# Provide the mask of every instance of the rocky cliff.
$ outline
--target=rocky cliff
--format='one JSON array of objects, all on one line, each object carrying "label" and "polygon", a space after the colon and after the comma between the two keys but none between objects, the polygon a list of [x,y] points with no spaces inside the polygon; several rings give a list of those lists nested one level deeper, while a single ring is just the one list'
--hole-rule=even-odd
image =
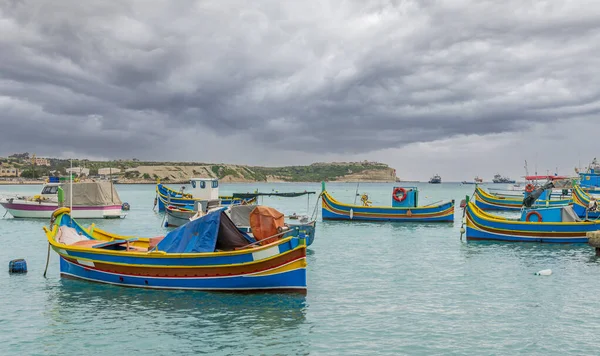
[{"label": "rocky cliff", "polygon": [[306,182],[335,181],[354,182],[359,181],[382,182],[396,182],[396,174],[395,170],[384,164],[376,162],[337,162],[335,163],[317,163],[306,166],[264,167],[222,164],[212,164],[186,165],[172,164],[150,165],[144,164],[127,169],[119,178],[120,183],[151,183],[159,179],[164,182],[176,183],[187,182],[192,177],[218,178],[222,182]]}]

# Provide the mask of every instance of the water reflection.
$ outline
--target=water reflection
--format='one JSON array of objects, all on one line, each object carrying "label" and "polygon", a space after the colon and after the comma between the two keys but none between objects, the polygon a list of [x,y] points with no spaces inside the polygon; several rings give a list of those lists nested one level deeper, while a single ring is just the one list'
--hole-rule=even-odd
[{"label": "water reflection", "polygon": [[585,244],[564,244],[542,243],[512,242],[494,241],[465,241],[461,246],[461,251],[466,258],[477,256],[484,254],[508,254],[520,257],[531,258],[545,258],[553,256],[568,257],[587,257],[595,252]]},{"label": "water reflection", "polygon": [[149,312],[154,316],[171,316],[175,314],[222,320],[224,316],[231,318],[241,317],[276,327],[289,327],[304,322],[305,318],[306,299],[304,295],[289,293],[231,293],[188,291],[151,290],[119,287],[62,278],[57,287],[53,289],[49,299],[59,311],[63,309],[71,312],[77,310],[83,313],[94,312],[101,310],[112,310],[123,312],[143,313]]},{"label": "water reflection", "polygon": [[324,228],[343,229],[351,227],[356,228],[377,228],[385,227],[395,229],[412,231],[423,228],[425,229],[430,228],[442,228],[446,230],[450,227],[454,226],[454,222],[404,222],[382,221],[340,220],[326,220],[321,222],[321,223]]},{"label": "water reflection", "polygon": [[[118,287],[62,278],[59,283],[47,287],[47,312],[51,325],[47,331],[49,335],[59,333],[71,334],[73,326],[77,327],[77,334],[92,334],[104,329],[116,330],[136,334],[142,329],[147,338],[160,338],[168,337],[168,343],[174,344],[168,349],[175,350],[181,347],[180,343],[188,341],[209,340],[211,345],[203,345],[212,352],[224,349],[240,351],[239,347],[250,342],[259,343],[269,342],[276,348],[280,341],[282,349],[286,347],[289,341],[274,339],[270,336],[285,333],[298,334],[306,320],[306,299],[305,295],[274,293],[245,294],[185,291],[151,290]],[[306,349],[308,341],[303,338],[296,338],[302,341],[295,345],[297,353]],[[233,345],[227,344],[236,334],[238,339]],[[116,334],[113,338],[119,340],[127,337]]]}]

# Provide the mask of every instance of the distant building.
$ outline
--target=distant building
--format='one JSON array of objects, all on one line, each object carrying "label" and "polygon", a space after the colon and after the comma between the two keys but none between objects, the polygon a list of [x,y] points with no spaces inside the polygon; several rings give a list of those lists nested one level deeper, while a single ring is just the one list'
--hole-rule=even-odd
[{"label": "distant building", "polygon": [[117,174],[121,172],[121,170],[117,168],[102,168],[98,169],[98,175],[104,176],[107,175],[113,174]]},{"label": "distant building", "polygon": [[35,164],[38,166],[49,166],[51,165],[48,159],[46,158],[35,158]]},{"label": "distant building", "polygon": [[82,175],[88,176],[90,171],[90,169],[88,168],[76,167],[72,167],[74,168],[66,168],[66,172],[69,173],[74,173],[80,176],[84,176]]}]

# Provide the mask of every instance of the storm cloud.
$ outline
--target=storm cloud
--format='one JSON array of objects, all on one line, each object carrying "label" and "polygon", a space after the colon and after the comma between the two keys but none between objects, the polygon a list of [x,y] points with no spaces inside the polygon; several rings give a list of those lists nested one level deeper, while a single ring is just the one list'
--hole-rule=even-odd
[{"label": "storm cloud", "polygon": [[[530,131],[539,125],[557,125],[592,117],[600,111],[600,76],[596,75],[597,60],[600,56],[600,5],[583,5],[574,1],[360,1],[141,1],[42,1],[8,0],[0,3],[0,155],[25,150],[53,156],[71,152],[97,157],[126,157],[222,161],[236,156],[241,164],[249,157],[282,150],[312,159],[319,156],[337,158],[366,156],[391,149],[409,149],[415,145],[485,137],[493,138]],[[194,153],[168,155],[173,145],[190,149]],[[247,163],[275,163],[264,159]]]}]

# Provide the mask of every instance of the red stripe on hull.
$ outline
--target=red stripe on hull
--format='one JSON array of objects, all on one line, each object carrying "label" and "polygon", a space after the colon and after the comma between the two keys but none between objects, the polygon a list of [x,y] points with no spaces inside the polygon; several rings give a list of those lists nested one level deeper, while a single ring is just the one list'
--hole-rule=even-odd
[{"label": "red stripe on hull", "polygon": [[122,275],[156,277],[190,278],[207,277],[227,277],[258,273],[279,267],[306,258],[306,249],[299,249],[270,260],[264,261],[249,265],[243,266],[209,267],[187,268],[169,268],[168,266],[158,267],[142,267],[124,266],[99,262],[94,262],[95,267],[86,266],[79,263],[74,258],[62,256],[66,260],[87,269],[98,270],[104,272]]}]

